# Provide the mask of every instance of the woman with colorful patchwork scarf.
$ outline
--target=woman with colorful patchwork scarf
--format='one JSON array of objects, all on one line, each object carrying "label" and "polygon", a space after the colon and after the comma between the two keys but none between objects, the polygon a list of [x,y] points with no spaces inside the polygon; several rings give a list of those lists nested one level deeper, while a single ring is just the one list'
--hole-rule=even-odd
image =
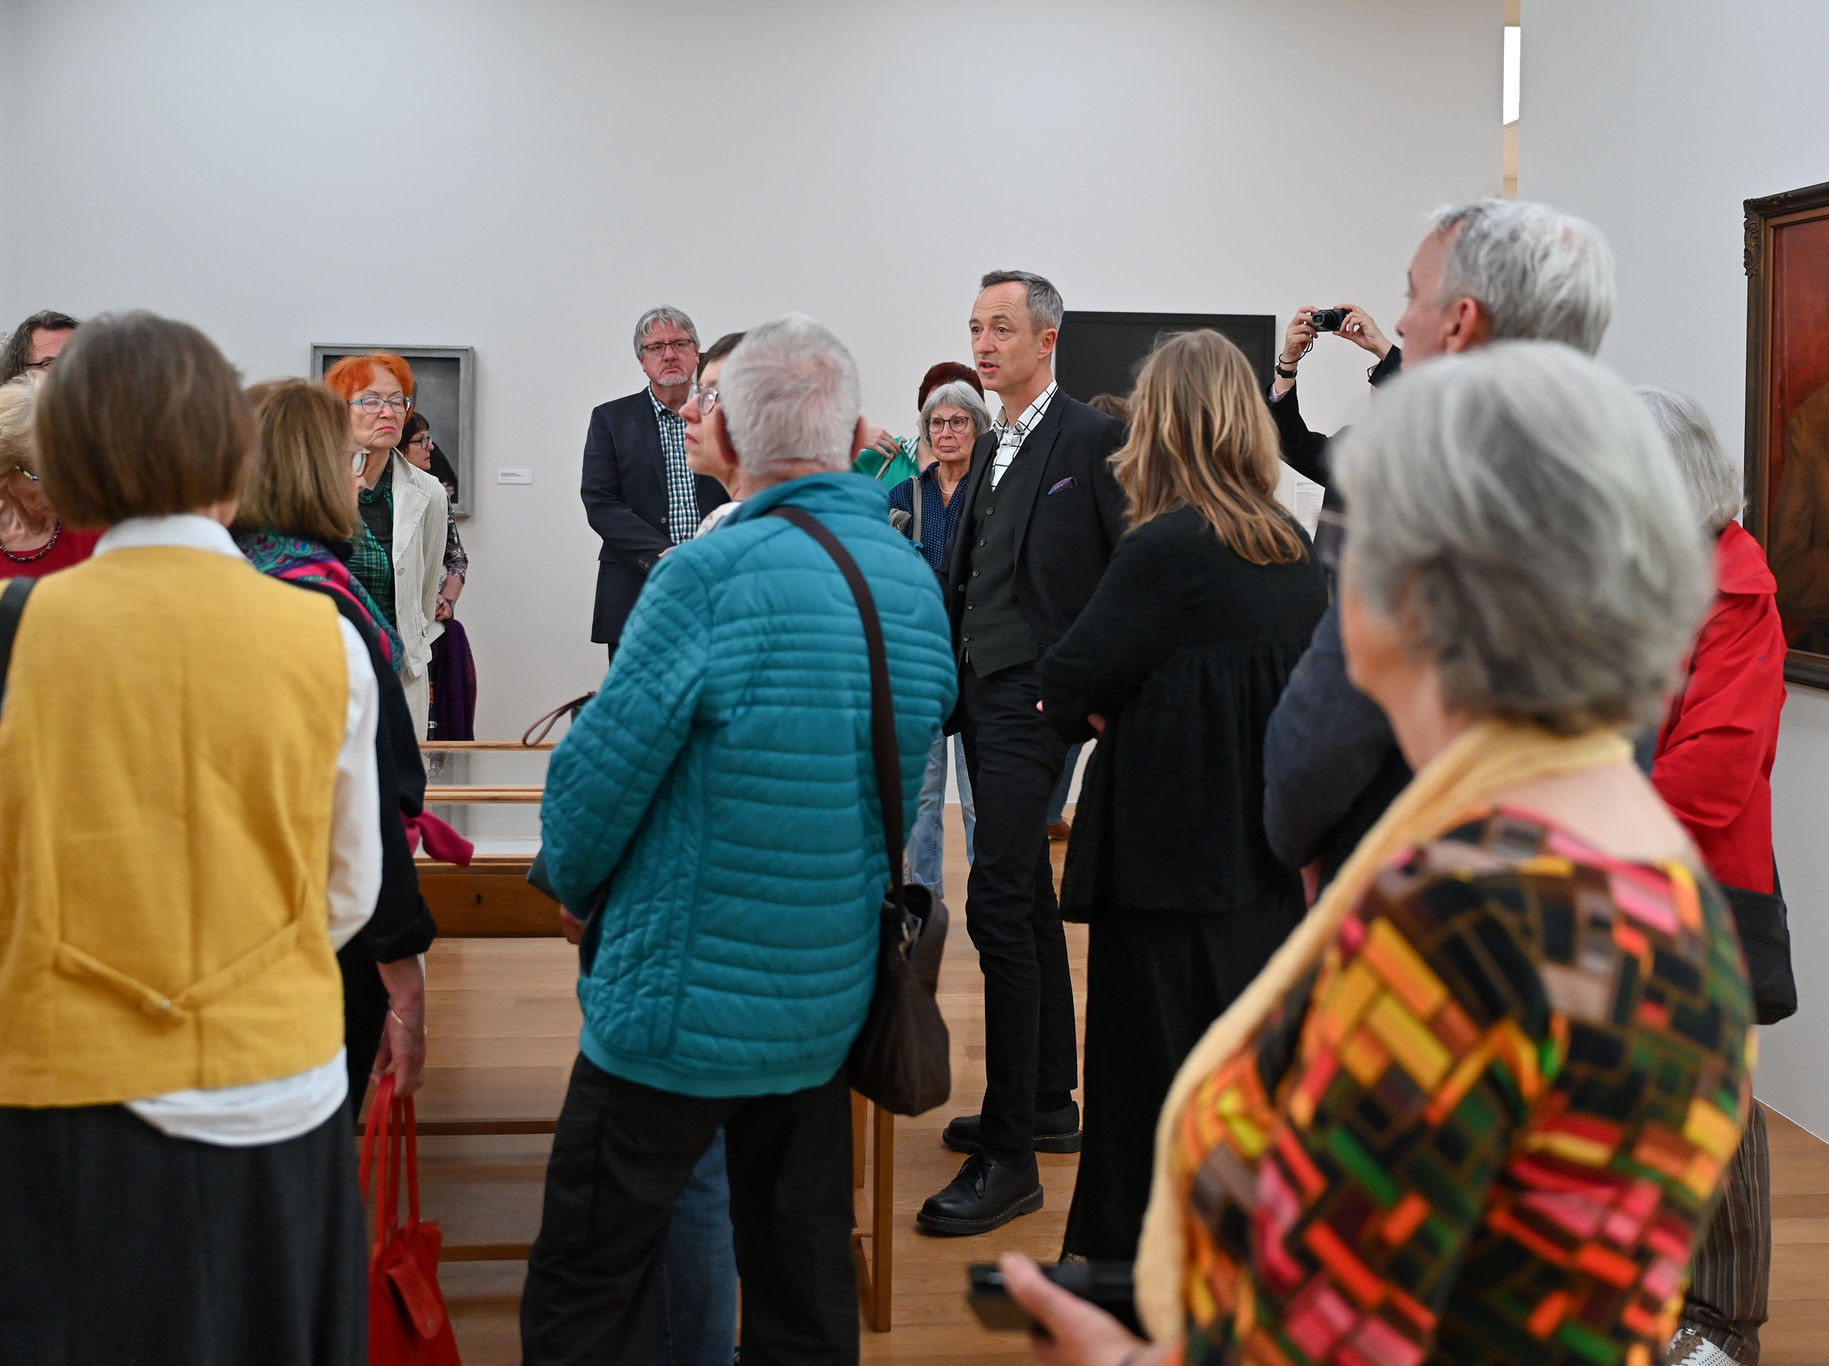
[{"label": "woman with colorful patchwork scarf", "polygon": [[398,1094],[409,1095],[421,1084],[425,1054],[423,953],[437,932],[421,894],[401,815],[417,816],[423,807],[425,780],[414,725],[398,676],[403,656],[401,640],[344,560],[359,523],[343,405],[329,389],[294,378],[257,384],[248,391],[258,422],[257,446],[233,530],[239,549],[263,573],[327,595],[367,642],[381,694],[376,743],[381,800],[382,888],[372,919],[337,955],[343,978],[347,1054],[352,1113],[359,1110],[369,1076],[395,1070]]},{"label": "woman with colorful patchwork scarf", "polygon": [[1352,513],[1340,586],[1344,646],[1352,682],[1383,708],[1416,775],[1270,963],[1189,1055],[1161,1112],[1151,1201],[1136,1263],[1136,1306],[1153,1344],[1046,1281],[1026,1258],[1005,1258],[1005,1284],[1052,1335],[1034,1350],[1050,1366],[1185,1363],[1621,1363],[1660,1362],[1677,1324],[1690,1263],[1751,1107],[1753,1007],[1730,911],[1686,833],[1635,766],[1622,735],[1656,720],[1711,593],[1708,553],[1671,454],[1645,409],[1616,376],[1565,346],[1508,342],[1408,371],[1335,455]]}]

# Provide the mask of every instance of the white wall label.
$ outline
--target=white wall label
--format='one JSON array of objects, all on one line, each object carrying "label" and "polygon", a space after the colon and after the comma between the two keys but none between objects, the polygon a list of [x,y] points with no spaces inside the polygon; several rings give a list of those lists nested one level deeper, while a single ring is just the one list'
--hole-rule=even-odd
[{"label": "white wall label", "polygon": [[498,468],[498,484],[529,485],[533,483],[533,470],[529,468]]}]

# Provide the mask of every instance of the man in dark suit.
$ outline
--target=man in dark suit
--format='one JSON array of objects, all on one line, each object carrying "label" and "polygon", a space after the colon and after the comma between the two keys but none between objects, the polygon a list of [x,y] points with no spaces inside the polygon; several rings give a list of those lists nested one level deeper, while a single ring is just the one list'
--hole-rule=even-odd
[{"label": "man in dark suit", "polygon": [[689,398],[700,346],[695,327],[683,310],[661,305],[642,314],[634,333],[635,354],[650,384],[633,395],[602,404],[593,411],[583,453],[581,495],[591,526],[602,539],[591,640],[606,645],[612,658],[624,624],[651,569],[663,553],[693,536],[704,516],[727,499],[718,481],[694,473],[688,468],[680,410]]},{"label": "man in dark suit", "polygon": [[948,1147],[971,1154],[952,1183],[925,1203],[917,1222],[932,1234],[980,1234],[1042,1206],[1035,1151],[1072,1152],[1079,1148],[1076,1035],[1067,956],[1045,831],[1051,794],[1065,762],[1067,745],[1040,714],[1035,662],[1064,635],[1090,597],[1125,526],[1125,501],[1107,462],[1124,440],[1123,423],[1059,392],[1052,375],[1052,354],[1063,310],[1061,295],[1046,279],[1026,272],[1000,271],[985,275],[970,323],[977,373],[1003,403],[1004,422],[978,439],[946,573],[946,594],[960,670],[959,721],[978,808],[974,858],[968,884],[965,919],[985,976],[987,1085],[981,1114],[955,1118],[942,1136]]}]

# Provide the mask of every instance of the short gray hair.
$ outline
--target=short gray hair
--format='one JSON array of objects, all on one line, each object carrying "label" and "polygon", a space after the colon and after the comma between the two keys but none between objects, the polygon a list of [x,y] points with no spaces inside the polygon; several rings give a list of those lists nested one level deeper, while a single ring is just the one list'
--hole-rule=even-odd
[{"label": "short gray hair", "polygon": [[1711,558],[1668,449],[1642,402],[1610,371],[1565,345],[1506,343],[1433,361],[1387,387],[1368,418],[1343,435],[1336,465],[1350,511],[1343,582],[1374,611],[1403,623],[1410,646],[1439,665],[1446,702],[1469,712],[1533,722],[1562,733],[1653,723],[1712,594]]},{"label": "short gray hair", "polygon": [[999,284],[1012,283],[1022,284],[1027,291],[1026,303],[1031,323],[1037,330],[1059,329],[1064,315],[1064,301],[1057,288],[1045,277],[1031,272],[1016,270],[994,270],[984,275],[981,281],[981,291]]},{"label": "short gray hair", "polygon": [[861,408],[858,373],[852,355],[831,331],[804,314],[789,314],[751,329],[726,363],[718,384],[731,440],[740,467],[751,476],[779,478],[797,466],[809,464],[822,471],[844,471],[851,466],[853,440]]},{"label": "short gray hair", "polygon": [[969,382],[956,379],[938,386],[931,392],[920,410],[920,437],[926,438],[931,414],[940,406],[951,406],[965,410],[971,415],[974,426],[974,437],[983,435],[992,426],[992,419],[985,401]]},{"label": "short gray hair", "polygon": [[1614,259],[1604,236],[1591,224],[1537,202],[1488,199],[1439,209],[1430,220],[1433,233],[1454,233],[1441,270],[1440,303],[1464,296],[1474,298],[1489,314],[1493,340],[1559,341],[1596,355],[1609,323],[1615,297]]},{"label": "short gray hair", "polygon": [[649,309],[642,314],[636,323],[633,343],[636,356],[641,357],[641,349],[650,330],[663,322],[687,332],[696,350],[700,346],[699,335],[691,319],[682,309],[669,305],[661,305]]},{"label": "short gray hair", "polygon": [[1741,471],[1723,450],[1705,410],[1692,398],[1653,386],[1645,386],[1634,390],[1650,411],[1667,442],[1692,501],[1700,527],[1711,537],[1718,535],[1742,510]]}]

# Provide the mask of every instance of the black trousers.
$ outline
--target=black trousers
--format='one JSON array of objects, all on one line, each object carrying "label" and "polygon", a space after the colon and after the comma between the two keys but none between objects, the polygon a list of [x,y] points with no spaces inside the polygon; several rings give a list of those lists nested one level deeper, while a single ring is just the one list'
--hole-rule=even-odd
[{"label": "black trousers", "polygon": [[142,1363],[149,1366],[360,1366],[367,1361],[366,1248],[348,1111],[344,1106],[317,1128],[291,1140],[249,1147],[227,1147],[166,1136],[120,1105],[54,1109],[0,1108],[0,1363]]},{"label": "black trousers", "polygon": [[1020,665],[981,679],[968,664],[961,672],[966,759],[975,797],[977,820],[966,904],[967,927],[984,973],[987,1084],[982,1109],[982,1144],[994,1153],[1023,1154],[1032,1150],[1036,1095],[1071,1091],[1078,1083],[1074,1007],[1064,933],[1055,892],[1046,831],[1049,806],[1068,748],[1038,711],[1039,689],[1033,665]]},{"label": "black trousers", "polygon": [[352,1118],[359,1118],[381,1039],[389,1006],[389,998],[374,960],[362,946],[359,937],[337,953],[343,989],[346,1059],[349,1082],[349,1106]]},{"label": "black trousers", "polygon": [[1090,922],[1087,961],[1083,1147],[1063,1244],[1064,1252],[1098,1260],[1133,1260],[1152,1180],[1157,1120],[1177,1070],[1210,1025],[1243,992],[1303,914],[1302,898],[1296,893],[1231,913],[1095,910]]},{"label": "black trousers", "polygon": [[654,1359],[661,1305],[662,1250],[672,1207],[721,1125],[725,1131],[734,1244],[742,1291],[741,1340],[745,1363],[857,1363],[859,1356],[857,1290],[849,1239],[854,1222],[849,1093],[843,1070],[823,1085],[787,1095],[714,1099],[661,1091],[612,1076],[579,1056],[561,1110],[547,1175],[541,1229],[531,1252],[520,1312],[525,1365],[645,1366]]}]

